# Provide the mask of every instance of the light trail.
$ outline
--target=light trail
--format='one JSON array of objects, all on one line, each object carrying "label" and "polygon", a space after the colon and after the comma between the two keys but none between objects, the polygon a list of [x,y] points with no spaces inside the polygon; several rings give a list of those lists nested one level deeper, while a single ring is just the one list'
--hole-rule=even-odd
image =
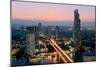
[{"label": "light trail", "polygon": [[53,39],[49,39],[49,42],[53,48],[54,48],[61,58],[65,63],[70,62],[72,63],[74,61],[65,53],[64,52],[56,43]]}]

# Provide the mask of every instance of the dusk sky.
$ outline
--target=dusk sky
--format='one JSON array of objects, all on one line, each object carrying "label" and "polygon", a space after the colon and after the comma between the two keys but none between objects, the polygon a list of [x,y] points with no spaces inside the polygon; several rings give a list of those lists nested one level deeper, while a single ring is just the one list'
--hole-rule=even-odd
[{"label": "dusk sky", "polygon": [[95,7],[93,6],[88,6],[76,5],[58,4],[43,3],[29,2],[24,2],[12,1],[12,6],[11,4],[12,10],[11,9],[12,13],[12,20],[16,19],[23,20],[38,20],[53,21],[68,21],[73,22],[74,20],[74,13],[73,13],[75,9],[78,9],[79,10],[81,22],[89,22],[87,23],[95,22]]}]

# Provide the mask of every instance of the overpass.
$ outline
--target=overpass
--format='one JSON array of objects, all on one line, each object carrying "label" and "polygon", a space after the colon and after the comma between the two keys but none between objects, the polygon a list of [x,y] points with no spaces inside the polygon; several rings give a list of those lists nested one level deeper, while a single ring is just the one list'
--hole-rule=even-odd
[{"label": "overpass", "polygon": [[48,38],[48,40],[50,44],[55,50],[63,61],[65,63],[70,63],[75,62],[62,50],[52,38]]}]

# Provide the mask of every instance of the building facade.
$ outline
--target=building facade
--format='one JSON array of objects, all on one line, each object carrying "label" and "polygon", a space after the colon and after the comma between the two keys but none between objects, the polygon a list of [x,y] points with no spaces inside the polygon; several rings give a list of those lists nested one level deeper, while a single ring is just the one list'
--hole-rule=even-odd
[{"label": "building facade", "polygon": [[81,49],[81,33],[80,26],[81,28],[80,23],[80,15],[77,8],[76,10],[75,8],[74,13],[74,20],[73,33],[73,37],[74,43],[73,44],[76,50],[74,55],[73,58],[75,62],[82,62],[83,59]]}]

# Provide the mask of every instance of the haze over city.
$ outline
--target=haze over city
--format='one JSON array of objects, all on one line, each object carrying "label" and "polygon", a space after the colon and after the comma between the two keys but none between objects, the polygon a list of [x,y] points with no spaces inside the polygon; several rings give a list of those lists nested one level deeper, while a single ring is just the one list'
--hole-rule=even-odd
[{"label": "haze over city", "polygon": [[35,65],[54,64],[65,63],[84,62],[89,62],[96,61],[96,40],[95,17],[95,6],[78,5],[64,4],[59,4],[36,2],[32,2],[12,1],[11,22],[12,43],[11,52],[11,57],[12,67],[18,66]]},{"label": "haze over city", "polygon": [[95,8],[94,6],[90,6],[74,5],[69,5],[61,4],[63,5],[57,4],[52,4],[48,3],[44,4],[45,3],[28,2],[24,2],[12,1],[12,7],[11,5],[12,9],[12,19],[11,17],[12,23],[17,24],[27,25],[27,24],[29,25],[34,24],[32,25],[36,24],[35,25],[40,22],[41,23],[44,25],[59,25],[72,26],[74,20],[73,17],[74,17],[73,14],[73,10],[76,9],[74,8],[79,9],[80,17],[82,23],[80,23],[84,26],[95,27]]}]

